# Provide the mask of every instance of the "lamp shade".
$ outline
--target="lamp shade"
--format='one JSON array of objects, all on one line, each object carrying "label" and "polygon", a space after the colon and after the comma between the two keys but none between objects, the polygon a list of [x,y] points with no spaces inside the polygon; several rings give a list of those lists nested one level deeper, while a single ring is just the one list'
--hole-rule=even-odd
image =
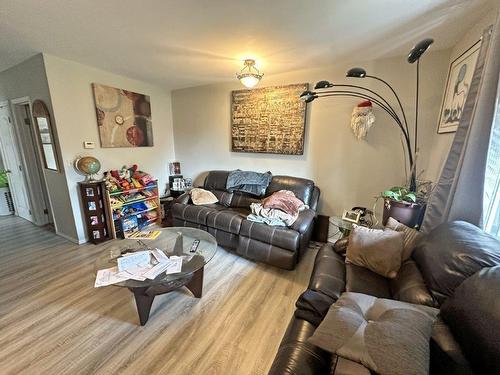
[{"label": "lamp shade", "polygon": [[329,82],[330,81],[323,80],[318,82],[317,82],[314,88],[315,89],[319,89],[330,88],[334,86],[334,84]]},{"label": "lamp shade", "polygon": [[426,38],[415,45],[410,52],[409,52],[407,61],[410,63],[413,63],[417,61],[425,52],[428,48],[434,41],[432,38]]},{"label": "lamp shade", "polygon": [[362,78],[366,77],[366,73],[365,69],[359,67],[355,67],[350,69],[349,69],[346,74],[346,77]]},{"label": "lamp shade", "polygon": [[311,102],[317,98],[318,97],[316,93],[308,90],[306,91],[304,91],[300,96],[300,100],[304,101],[307,103]]}]

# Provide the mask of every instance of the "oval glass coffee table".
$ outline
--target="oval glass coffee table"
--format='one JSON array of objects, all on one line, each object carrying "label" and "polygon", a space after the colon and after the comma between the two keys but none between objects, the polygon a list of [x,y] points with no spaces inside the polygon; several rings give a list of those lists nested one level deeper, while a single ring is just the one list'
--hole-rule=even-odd
[{"label": "oval glass coffee table", "polygon": [[[152,280],[148,279],[141,281],[130,279],[111,285],[128,288],[134,295],[141,325],[145,325],[148,320],[152,304],[155,296],[170,292],[183,286],[187,287],[197,299],[202,297],[204,266],[213,258],[217,249],[217,241],[212,235],[200,229],[184,227],[170,227],[160,229],[161,233],[155,240],[146,240],[128,239],[116,241],[113,245],[107,248],[106,254],[98,258],[95,265],[95,271],[117,266],[117,258],[123,254],[138,251],[151,250],[156,248],[162,251],[168,256],[179,256],[183,258],[181,272],[170,274],[162,273]],[[198,239],[199,243],[194,253],[192,249],[193,243]]]}]

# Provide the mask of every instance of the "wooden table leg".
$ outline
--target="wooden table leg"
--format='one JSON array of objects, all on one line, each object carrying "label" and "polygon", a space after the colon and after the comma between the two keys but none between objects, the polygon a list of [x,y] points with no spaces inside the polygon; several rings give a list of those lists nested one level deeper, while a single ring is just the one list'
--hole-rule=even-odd
[{"label": "wooden table leg", "polygon": [[202,298],[203,280],[204,267],[203,267],[198,270],[194,272],[192,278],[185,286],[193,293],[194,297],[198,298]]},{"label": "wooden table leg", "polygon": [[150,312],[155,296],[151,296],[146,294],[147,288],[130,288],[134,295],[137,309],[140,321],[141,326],[144,326],[148,320]]}]

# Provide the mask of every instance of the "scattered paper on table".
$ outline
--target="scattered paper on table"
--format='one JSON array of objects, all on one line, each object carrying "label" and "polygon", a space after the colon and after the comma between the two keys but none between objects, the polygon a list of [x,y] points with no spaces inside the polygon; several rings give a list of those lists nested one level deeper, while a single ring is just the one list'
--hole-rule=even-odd
[{"label": "scattered paper on table", "polygon": [[126,256],[117,258],[118,268],[120,272],[136,268],[140,265],[149,265],[151,256],[149,251],[139,251]]},{"label": "scattered paper on table", "polygon": [[169,259],[169,263],[167,264],[166,275],[170,274],[177,273],[181,272],[182,266],[182,257],[176,256],[171,256]]},{"label": "scattered paper on table", "polygon": [[130,277],[125,277],[119,274],[117,267],[114,267],[106,269],[98,270],[95,282],[94,287],[98,287],[110,285],[124,281],[128,280]]}]

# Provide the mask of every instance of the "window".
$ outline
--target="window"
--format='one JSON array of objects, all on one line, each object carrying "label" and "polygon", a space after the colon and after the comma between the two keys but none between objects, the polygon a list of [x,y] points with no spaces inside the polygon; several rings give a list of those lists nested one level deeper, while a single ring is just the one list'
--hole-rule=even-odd
[{"label": "window", "polygon": [[496,112],[494,117],[487,159],[484,192],[484,203],[483,210],[484,214],[483,221],[485,231],[498,237],[500,237],[500,95],[497,95],[497,99]]}]

